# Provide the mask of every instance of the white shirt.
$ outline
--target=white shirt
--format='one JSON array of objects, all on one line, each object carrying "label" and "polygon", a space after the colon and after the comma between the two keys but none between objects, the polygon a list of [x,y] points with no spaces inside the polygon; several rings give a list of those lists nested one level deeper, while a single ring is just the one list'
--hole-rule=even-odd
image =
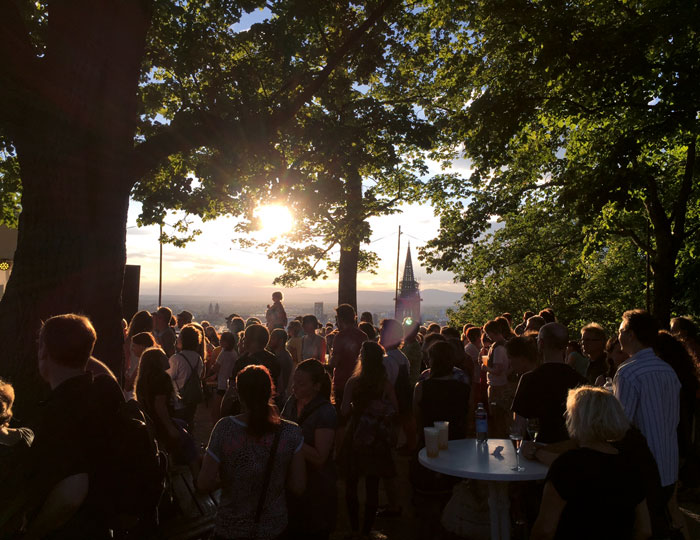
[{"label": "white shirt", "polygon": [[238,357],[238,355],[234,349],[229,351],[223,350],[220,352],[216,360],[216,364],[220,365],[217,375],[217,390],[226,390],[228,381],[233,372],[235,363]]},{"label": "white shirt", "polygon": [[181,391],[193,368],[196,369],[197,375],[201,377],[203,370],[203,362],[197,352],[187,350],[176,353],[170,357],[169,362],[170,367],[166,370],[175,384],[178,392]]},{"label": "white shirt", "polygon": [[410,364],[405,354],[398,349],[392,349],[387,352],[383,359],[383,363],[387,373],[387,379],[392,386],[395,386],[398,376],[400,368],[403,364],[410,372]]},{"label": "white shirt", "polygon": [[481,373],[480,349],[472,343],[468,341],[468,344],[464,348],[466,354],[472,359],[474,366],[473,382],[478,383],[480,379]]},{"label": "white shirt", "polygon": [[503,386],[507,384],[508,371],[510,363],[506,351],[505,346],[500,345],[495,347],[492,353],[493,363],[493,367],[502,366],[502,372],[499,376],[492,372],[487,372],[487,381],[489,386]]},{"label": "white shirt", "polygon": [[630,422],[636,426],[645,437],[658,466],[662,486],[669,486],[678,480],[679,456],[677,438],[677,429],[680,411],[680,383],[673,369],[665,362],[656,356],[650,347],[637,352],[626,362],[619,367],[613,382],[613,392],[620,402]]}]

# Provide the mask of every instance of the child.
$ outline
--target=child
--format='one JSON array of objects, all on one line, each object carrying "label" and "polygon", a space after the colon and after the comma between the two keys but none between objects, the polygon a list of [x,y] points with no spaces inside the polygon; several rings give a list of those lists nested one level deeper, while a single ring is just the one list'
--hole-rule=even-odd
[{"label": "child", "polygon": [[283,295],[281,292],[277,291],[272,294],[272,305],[267,305],[266,320],[266,326],[270,332],[277,328],[285,328],[287,324],[287,317],[286,312],[282,303]]}]

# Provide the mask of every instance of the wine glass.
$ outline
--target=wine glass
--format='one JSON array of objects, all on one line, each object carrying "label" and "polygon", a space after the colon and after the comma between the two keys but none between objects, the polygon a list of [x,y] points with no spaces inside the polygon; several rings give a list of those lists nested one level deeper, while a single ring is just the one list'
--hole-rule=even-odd
[{"label": "wine glass", "polygon": [[527,418],[527,432],[529,436],[531,441],[536,442],[537,437],[539,433],[540,423],[538,418]]},{"label": "wine glass", "polygon": [[510,469],[517,472],[521,472],[526,469],[520,465],[520,451],[521,445],[523,438],[523,434],[522,430],[520,426],[514,424],[511,428],[510,434],[510,438],[514,446],[516,457],[516,466]]}]

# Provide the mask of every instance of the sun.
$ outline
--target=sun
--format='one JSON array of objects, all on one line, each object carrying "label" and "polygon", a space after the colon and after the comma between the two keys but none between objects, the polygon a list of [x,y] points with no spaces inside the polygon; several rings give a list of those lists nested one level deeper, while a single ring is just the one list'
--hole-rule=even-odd
[{"label": "sun", "polygon": [[294,225],[294,217],[287,207],[280,205],[268,205],[257,208],[254,215],[258,219],[260,227],[258,230],[259,235],[266,239],[275,238],[291,231]]}]

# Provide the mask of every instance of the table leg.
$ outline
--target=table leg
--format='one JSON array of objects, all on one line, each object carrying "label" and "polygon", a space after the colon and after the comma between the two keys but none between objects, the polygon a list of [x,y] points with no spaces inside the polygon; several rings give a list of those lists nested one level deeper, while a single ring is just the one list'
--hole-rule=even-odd
[{"label": "table leg", "polygon": [[510,540],[510,503],[508,493],[508,482],[498,482],[488,481],[489,491],[489,507],[491,526],[491,536],[492,540]]}]

